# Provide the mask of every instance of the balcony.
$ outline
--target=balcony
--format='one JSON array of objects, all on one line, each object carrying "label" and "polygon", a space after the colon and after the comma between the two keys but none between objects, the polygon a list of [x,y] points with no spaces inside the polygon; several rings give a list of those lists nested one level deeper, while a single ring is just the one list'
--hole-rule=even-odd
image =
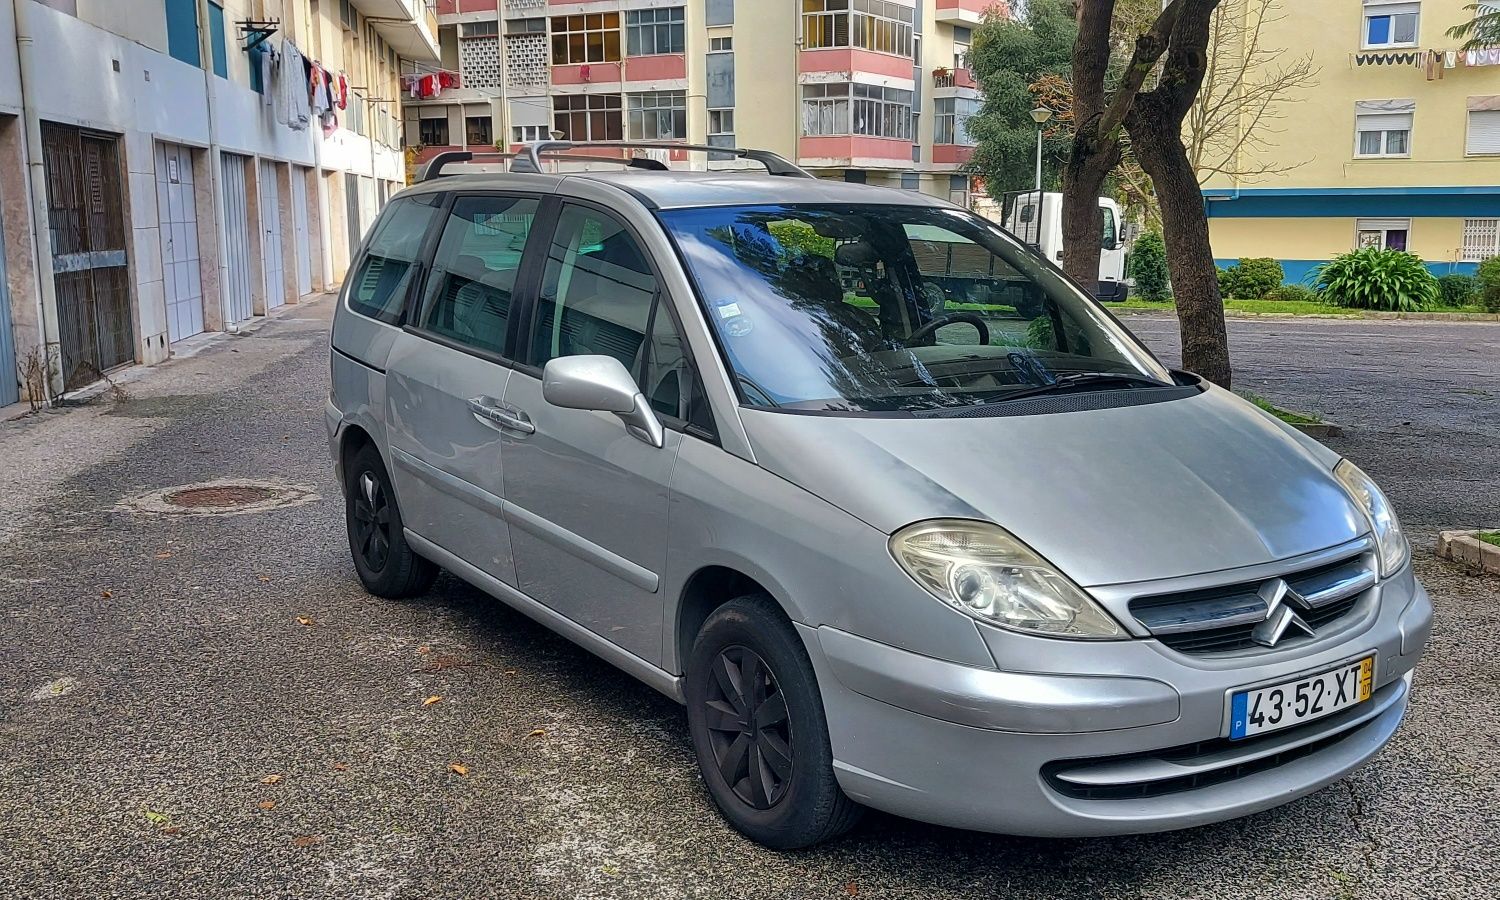
[{"label": "balcony", "polygon": [[438,25],[436,14],[425,0],[351,0],[353,6],[368,19],[370,24],[401,57],[421,62],[437,63],[441,60],[437,35]]},{"label": "balcony", "polygon": [[799,139],[798,165],[818,169],[841,168],[884,170],[909,170],[912,165],[912,140],[859,135],[829,135],[805,136]]},{"label": "balcony", "polygon": [[972,28],[982,24],[987,13],[993,9],[998,15],[1010,16],[1009,4],[1004,0],[936,0],[935,18],[937,22],[946,24]]},{"label": "balcony", "polygon": [[965,68],[956,69],[938,69],[933,72],[933,86],[935,90],[953,89],[955,88],[973,90],[978,90],[978,83],[973,74],[972,70]]}]

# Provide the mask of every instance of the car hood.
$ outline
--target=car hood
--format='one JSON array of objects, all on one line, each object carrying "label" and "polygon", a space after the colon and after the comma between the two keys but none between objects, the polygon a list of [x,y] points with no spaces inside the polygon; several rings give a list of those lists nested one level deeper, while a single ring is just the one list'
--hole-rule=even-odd
[{"label": "car hood", "polygon": [[1160,579],[1265,563],[1341,544],[1368,531],[1366,519],[1330,474],[1340,457],[1228,392],[1210,386],[1195,396],[1161,403],[1091,411],[959,419],[927,419],[805,414],[745,409],[740,412],[758,464],[887,533],[922,519],[949,517],[986,520],[1002,525],[1082,586]]}]

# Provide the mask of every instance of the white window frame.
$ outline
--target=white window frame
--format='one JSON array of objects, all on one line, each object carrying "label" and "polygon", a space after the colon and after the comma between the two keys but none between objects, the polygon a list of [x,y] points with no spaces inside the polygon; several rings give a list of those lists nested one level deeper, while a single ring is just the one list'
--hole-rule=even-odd
[{"label": "white window frame", "polygon": [[[681,6],[625,10],[623,21],[625,36],[625,56],[630,57],[661,55],[682,55],[686,49],[685,20],[685,8]],[[667,49],[661,48],[664,42]]]},{"label": "white window frame", "polygon": [[709,42],[709,52],[713,53],[722,52],[733,52],[733,37],[732,36],[720,36],[710,37]]},{"label": "white window frame", "polygon": [[[1399,113],[1357,112],[1355,134],[1354,155],[1355,159],[1374,159],[1387,158],[1402,159],[1411,157],[1414,113]],[[1369,133],[1380,134],[1380,152],[1372,153],[1362,152],[1363,135]],[[1405,149],[1401,152],[1390,152],[1390,135],[1405,132]],[[1391,127],[1402,125],[1405,127]]]},{"label": "white window frame", "polygon": [[1477,263],[1494,256],[1500,256],[1500,218],[1466,218],[1463,223],[1463,240],[1459,261]]},{"label": "white window frame", "polygon": [[[1389,234],[1394,231],[1404,231],[1406,235],[1405,247],[1408,252],[1412,244],[1412,220],[1408,218],[1365,218],[1356,220],[1355,231],[1354,249],[1361,249],[1367,246],[1376,246],[1381,249],[1389,249]],[[1379,233],[1379,244],[1366,244],[1361,237],[1367,233]]]},{"label": "white window frame", "polygon": [[685,140],[687,136],[686,91],[649,91],[626,94],[626,110],[625,135],[628,140]]},{"label": "white window frame", "polygon": [[934,144],[973,146],[978,142],[966,132],[966,124],[979,110],[979,100],[954,97],[950,98],[935,98],[934,103]]},{"label": "white window frame", "polygon": [[845,82],[808,84],[801,85],[803,136],[841,136],[860,135],[905,140],[913,139],[914,118],[912,106],[914,92],[866,84]]},{"label": "white window frame", "polygon": [[708,110],[708,122],[707,135],[731,135],[735,133],[734,122],[734,108],[716,108]]},{"label": "white window frame", "polygon": [[[1469,157],[1492,157],[1500,155],[1500,109],[1470,109],[1467,114],[1465,137],[1465,155]],[[1487,137],[1477,150],[1474,129],[1476,115],[1484,118],[1480,121],[1486,122]]]},{"label": "white window frame", "polygon": [[[1360,44],[1362,49],[1369,50],[1411,48],[1419,46],[1421,34],[1421,15],[1419,2],[1389,2],[1389,0],[1365,0],[1361,22]],[[1370,20],[1382,17],[1391,17],[1390,34],[1394,38],[1396,28],[1395,17],[1409,15],[1414,18],[1413,37],[1410,41],[1391,41],[1384,43],[1370,43],[1369,38]]]},{"label": "white window frame", "polygon": [[913,7],[890,0],[804,0],[802,18],[804,49],[818,49],[840,47],[855,47],[909,59],[913,58],[915,34]]},{"label": "white window frame", "polygon": [[512,143],[525,143],[546,140],[550,139],[549,125],[520,125],[511,127]]},{"label": "white window frame", "polygon": [[[620,94],[553,94],[553,127],[564,133],[564,139],[575,141],[591,141],[622,140],[624,135],[624,106]],[[572,117],[582,115],[584,135],[571,132]],[[603,116],[605,134],[594,134],[593,129],[596,116]],[[619,134],[611,134],[610,121],[611,117],[618,117]],[[558,128],[559,116],[566,116],[570,129]]]}]

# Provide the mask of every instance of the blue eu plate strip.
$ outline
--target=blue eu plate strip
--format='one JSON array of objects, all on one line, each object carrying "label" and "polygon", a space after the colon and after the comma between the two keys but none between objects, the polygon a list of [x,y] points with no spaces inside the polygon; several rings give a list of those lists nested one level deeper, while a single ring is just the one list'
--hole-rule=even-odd
[{"label": "blue eu plate strip", "polygon": [[1242,738],[1246,735],[1247,721],[1248,692],[1232,695],[1232,709],[1230,738],[1235,739]]}]

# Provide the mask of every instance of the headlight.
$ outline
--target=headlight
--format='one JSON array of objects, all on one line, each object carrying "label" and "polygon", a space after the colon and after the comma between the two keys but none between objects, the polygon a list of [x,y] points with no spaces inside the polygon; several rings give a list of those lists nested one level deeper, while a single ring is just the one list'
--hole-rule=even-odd
[{"label": "headlight", "polygon": [[1409,547],[1396,516],[1386,497],[1372,479],[1346,458],[1338,463],[1333,474],[1368,519],[1375,537],[1382,577],[1389,577],[1405,564],[1409,556]]},{"label": "headlight", "polygon": [[1047,636],[1081,639],[1111,639],[1127,637],[1124,631],[1098,604],[1032,550],[999,526],[971,520],[936,520],[914,524],[896,533],[890,540],[891,551],[898,563],[918,584],[939,599],[981,621],[1024,632]]}]

